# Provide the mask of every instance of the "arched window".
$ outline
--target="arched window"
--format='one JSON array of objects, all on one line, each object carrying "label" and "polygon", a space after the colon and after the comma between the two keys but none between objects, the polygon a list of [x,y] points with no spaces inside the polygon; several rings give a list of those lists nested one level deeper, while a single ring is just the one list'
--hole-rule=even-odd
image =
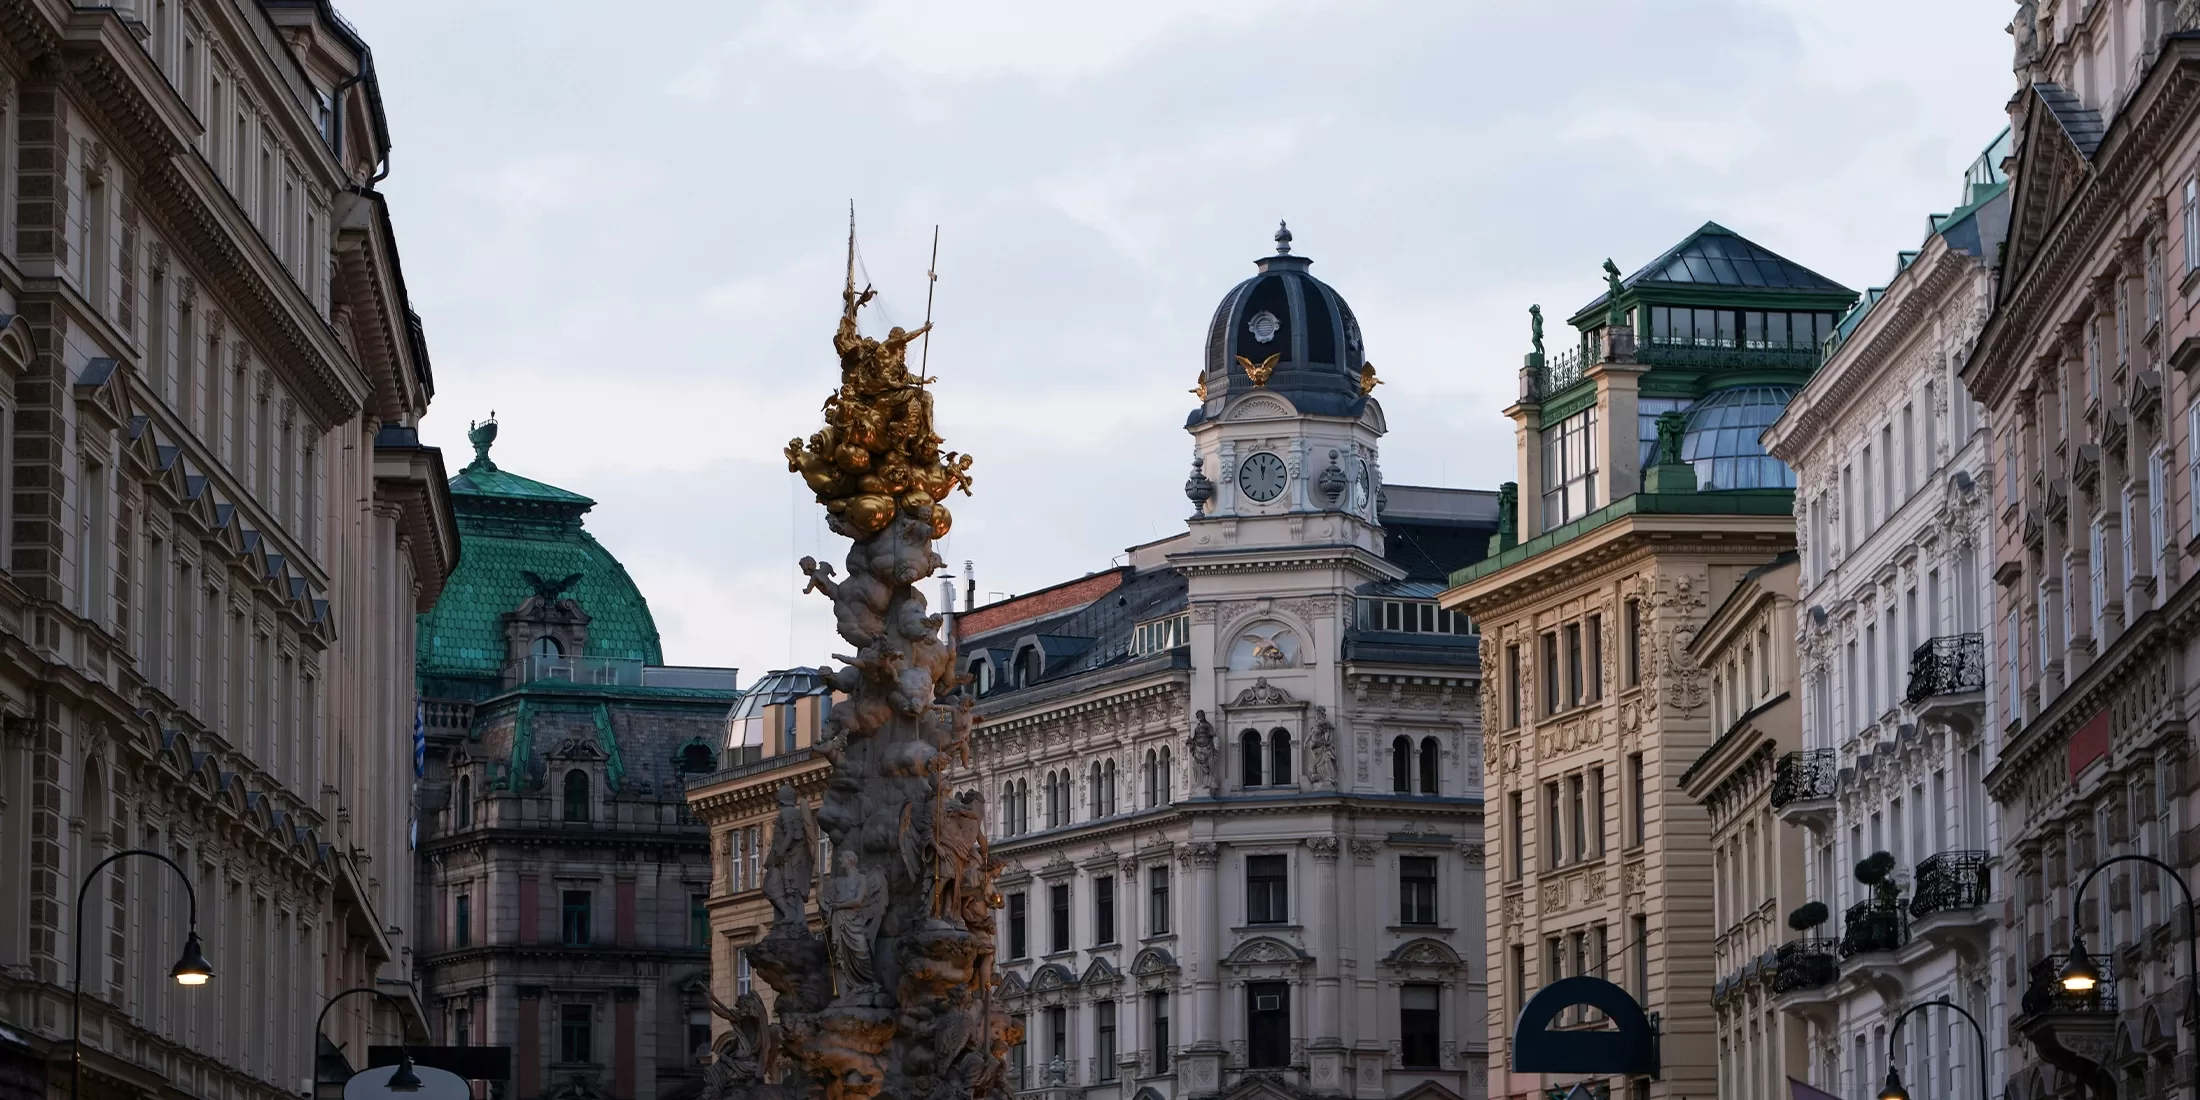
[{"label": "arched window", "polygon": [[1029,792],[1027,779],[1018,779],[1016,785],[1016,813],[1015,832],[1019,835],[1029,830]]},{"label": "arched window", "polygon": [[1407,737],[1402,735],[1394,738],[1391,748],[1391,763],[1393,792],[1403,794],[1412,792],[1411,768],[1414,751],[1411,740]]},{"label": "arched window", "polygon": [[1172,802],[1172,753],[1165,746],[1160,753],[1159,773],[1160,789],[1160,804],[1168,804]]},{"label": "arched window", "polygon": [[1144,804],[1146,808],[1153,808],[1159,804],[1158,763],[1157,753],[1150,748],[1145,754],[1143,768]]},{"label": "arched window", "polygon": [[1107,816],[1113,816],[1117,811],[1117,764],[1112,759],[1105,762],[1103,769],[1103,780],[1105,811]]},{"label": "arched window", "polygon": [[535,657],[543,659],[555,659],[563,656],[562,646],[554,637],[547,635],[537,636],[532,645],[532,652]]},{"label": "arched window", "polygon": [[1440,794],[1439,788],[1441,748],[1438,739],[1434,737],[1423,738],[1420,747],[1420,792],[1424,794]]},{"label": "arched window", "polygon": [[1285,729],[1277,728],[1270,732],[1270,757],[1271,763],[1269,781],[1270,785],[1283,786],[1292,783],[1293,768],[1291,736]]},{"label": "arched window", "polygon": [[573,769],[566,774],[563,783],[563,820],[567,822],[586,822],[590,820],[590,784],[588,775],[580,769]]},{"label": "arched window", "polygon": [[1015,836],[1014,822],[1015,786],[1014,781],[1007,781],[1002,784],[1000,799],[1001,811],[1000,836]]},{"label": "arched window", "polygon": [[1247,787],[1262,786],[1262,776],[1263,762],[1261,736],[1257,730],[1247,729],[1241,733],[1241,785]]},{"label": "arched window", "polygon": [[457,784],[456,803],[456,820],[459,828],[471,826],[473,817],[472,796],[472,788],[470,776],[462,776]]},{"label": "arched window", "polygon": [[1094,762],[1090,768],[1088,798],[1090,818],[1097,819],[1104,816],[1104,800],[1103,771],[1101,762]]},{"label": "arched window", "polygon": [[715,770],[716,760],[709,748],[701,744],[690,744],[681,750],[680,769],[683,773],[702,774]]}]

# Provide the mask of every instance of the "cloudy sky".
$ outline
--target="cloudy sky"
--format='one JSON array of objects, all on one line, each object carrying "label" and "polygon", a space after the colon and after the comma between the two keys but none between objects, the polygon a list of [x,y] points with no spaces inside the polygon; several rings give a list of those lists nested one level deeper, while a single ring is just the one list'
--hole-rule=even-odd
[{"label": "cloudy sky", "polygon": [[1515,388],[1530,302],[1561,318],[1597,294],[1604,257],[1631,271],[1709,219],[1857,289],[1882,283],[1933,213],[1957,202],[1963,169],[1998,131],[2011,92],[2008,0],[1131,1],[1077,5],[1010,0],[659,0],[628,12],[589,0],[349,0],[344,10],[374,47],[395,143],[389,192],[415,301],[431,340],[438,394],[423,432],[463,466],[468,420],[498,413],[500,465],[596,498],[588,526],[627,566],[651,601],[670,662],[766,669],[821,661],[837,645],[821,598],[798,599],[797,556],[838,550],[779,450],[813,428],[837,373],[831,351],[849,200],[856,203],[863,258],[889,321],[921,320],[932,226],[941,226],[934,370],[942,435],[979,461],[943,556],[976,561],[980,593],[1026,591],[1106,566],[1127,547],[1181,529],[1190,440],[1182,431],[1210,312],[1288,217],[1300,252],[1352,302],[1386,382],[1385,475],[1395,482],[1491,487],[1512,477],[1511,428],[1499,411]]}]

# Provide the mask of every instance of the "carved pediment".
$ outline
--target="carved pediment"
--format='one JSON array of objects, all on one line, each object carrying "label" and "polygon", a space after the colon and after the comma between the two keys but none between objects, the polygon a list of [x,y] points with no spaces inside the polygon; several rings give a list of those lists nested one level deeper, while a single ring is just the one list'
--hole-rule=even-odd
[{"label": "carved pediment", "polygon": [[1256,679],[1254,684],[1244,689],[1235,697],[1233,707],[1282,706],[1291,705],[1295,700],[1283,689],[1269,683],[1264,677]]},{"label": "carved pediment", "polygon": [[1122,975],[1107,959],[1096,957],[1088,966],[1079,983],[1083,985],[1110,984],[1121,981]]},{"label": "carved pediment", "polygon": [[1383,960],[1383,965],[1401,968],[1429,968],[1447,970],[1456,969],[1462,965],[1460,957],[1451,946],[1439,940],[1424,937],[1402,944]]},{"label": "carved pediment", "polygon": [[548,759],[560,761],[601,761],[607,758],[592,738],[577,736],[565,739],[545,754]]},{"label": "carved pediment", "polygon": [[1000,994],[1006,997],[1016,997],[1021,996],[1028,992],[1029,986],[1021,974],[1015,971],[1009,971],[1004,974],[999,981],[997,988]]},{"label": "carved pediment", "polygon": [[1139,976],[1155,975],[1174,972],[1179,969],[1178,963],[1167,950],[1157,947],[1150,947],[1143,950],[1137,955],[1132,964],[1132,974]]},{"label": "carved pediment", "polygon": [[1051,963],[1039,968],[1032,980],[1030,987],[1033,991],[1042,992],[1061,989],[1077,984],[1075,977],[1061,964]]},{"label": "carved pediment", "polygon": [[1285,964],[1294,965],[1310,961],[1308,957],[1290,945],[1278,939],[1263,936],[1251,939],[1239,945],[1224,960],[1225,965],[1240,966]]}]

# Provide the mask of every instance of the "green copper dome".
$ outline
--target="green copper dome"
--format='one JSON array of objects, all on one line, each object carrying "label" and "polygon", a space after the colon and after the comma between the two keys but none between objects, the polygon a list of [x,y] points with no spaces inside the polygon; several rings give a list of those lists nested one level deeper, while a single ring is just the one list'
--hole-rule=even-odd
[{"label": "green copper dome", "polygon": [[639,660],[649,665],[662,665],[661,641],[647,602],[621,564],[582,527],[582,515],[595,505],[590,498],[501,470],[488,456],[498,430],[494,418],[470,428],[476,458],[449,482],[460,541],[460,559],[435,607],[418,617],[417,660],[423,694],[447,698],[478,698],[496,691],[507,657],[503,616],[515,610],[544,584],[553,587],[578,574],[560,594],[574,599],[590,618],[585,656]]}]

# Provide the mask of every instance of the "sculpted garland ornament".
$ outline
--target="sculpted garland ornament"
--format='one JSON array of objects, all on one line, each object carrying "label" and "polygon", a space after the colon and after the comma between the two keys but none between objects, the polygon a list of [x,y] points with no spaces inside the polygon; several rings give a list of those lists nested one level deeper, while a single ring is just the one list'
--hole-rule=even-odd
[{"label": "sculpted garland ornament", "polygon": [[[705,1088],[709,1100],[968,1100],[1008,1097],[1005,1054],[1021,1039],[1021,1028],[993,1006],[997,861],[983,837],[984,804],[978,791],[951,792],[943,775],[951,760],[969,761],[970,699],[941,700],[964,682],[916,585],[943,565],[931,543],[951,526],[942,499],[956,487],[968,492],[970,457],[941,451],[925,381],[905,368],[907,345],[930,325],[875,341],[858,333],[857,313],[874,295],[853,287],[852,261],[836,343],[842,384],[824,403],[825,428],[785,448],[790,467],[809,483],[835,532],[853,540],[842,580],[830,565],[803,558],[809,588],[831,599],[839,635],[857,651],[823,678],[842,697],[829,711],[819,749],[832,763],[814,818],[790,786],[783,787],[763,884],[775,918],[768,934],[748,951],[755,972],[778,993],[770,1025],[742,1018],[742,1039]],[[823,913],[823,936],[811,928],[808,902],[814,887]],[[831,866],[818,866],[821,847],[832,854]]]}]

